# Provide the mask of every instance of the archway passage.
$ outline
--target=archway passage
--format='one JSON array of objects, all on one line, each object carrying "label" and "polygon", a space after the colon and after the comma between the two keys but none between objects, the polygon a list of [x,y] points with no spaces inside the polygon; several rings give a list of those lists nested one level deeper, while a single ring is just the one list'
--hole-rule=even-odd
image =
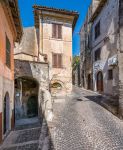
[{"label": "archway passage", "polygon": [[39,86],[38,82],[34,79],[32,78],[22,77],[15,80],[15,119],[17,120],[21,119],[30,118],[38,116],[38,92]]},{"label": "archway passage", "polygon": [[91,90],[91,74],[88,74],[88,89]]},{"label": "archway passage", "polygon": [[4,98],[4,108],[3,121],[4,119],[3,124],[3,131],[5,135],[6,133],[9,129],[9,118],[10,114],[9,116],[10,108],[10,101],[8,92],[7,92]]},{"label": "archway passage", "polygon": [[99,92],[103,92],[103,75],[101,71],[100,70],[97,74],[97,91]]}]

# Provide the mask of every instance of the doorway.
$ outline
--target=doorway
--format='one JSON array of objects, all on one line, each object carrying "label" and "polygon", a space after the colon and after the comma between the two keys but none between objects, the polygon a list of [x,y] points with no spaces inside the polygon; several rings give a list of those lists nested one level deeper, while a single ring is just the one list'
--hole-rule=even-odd
[{"label": "doorway", "polygon": [[91,90],[91,74],[88,74],[88,90]]},{"label": "doorway", "polygon": [[28,101],[27,102],[27,115],[29,118],[38,116],[38,100],[37,96],[34,95],[34,96],[29,97]]},{"label": "doorway", "polygon": [[4,110],[3,115],[3,133],[6,134],[6,133],[9,129],[9,119],[10,113],[9,115],[10,109],[10,103],[9,105],[10,101],[9,96],[8,92],[7,92],[4,98],[4,108],[3,112]]},{"label": "doorway", "polygon": [[103,75],[101,71],[100,70],[97,74],[97,91],[101,93],[103,92]]}]

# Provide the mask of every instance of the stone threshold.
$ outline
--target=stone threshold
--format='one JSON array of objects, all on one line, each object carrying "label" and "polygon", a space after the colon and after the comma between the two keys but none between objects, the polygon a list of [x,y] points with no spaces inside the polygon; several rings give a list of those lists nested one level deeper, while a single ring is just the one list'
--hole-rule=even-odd
[{"label": "stone threshold", "polygon": [[10,144],[1,146],[1,149],[12,148],[20,146],[22,147],[23,146],[33,144],[38,144],[39,142],[39,140],[33,140],[35,141],[30,141],[26,142],[13,144],[9,145]]}]

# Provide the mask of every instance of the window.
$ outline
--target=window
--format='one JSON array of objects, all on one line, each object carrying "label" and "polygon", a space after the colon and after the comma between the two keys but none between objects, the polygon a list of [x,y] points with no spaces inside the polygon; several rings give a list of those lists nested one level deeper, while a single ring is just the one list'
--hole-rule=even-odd
[{"label": "window", "polygon": [[109,70],[108,71],[108,80],[113,80],[113,70],[111,69]]},{"label": "window", "polygon": [[96,24],[95,29],[95,39],[97,39],[100,35],[100,21]]},{"label": "window", "polygon": [[60,83],[56,82],[57,83],[53,83],[51,86],[51,88],[58,89],[62,89],[62,85]]},{"label": "window", "polygon": [[62,39],[62,25],[57,24],[53,24],[52,27],[52,36],[53,38]]},{"label": "window", "polygon": [[95,53],[95,61],[97,61],[101,59],[100,57],[101,53],[101,49],[100,48],[96,50]]},{"label": "window", "polygon": [[52,63],[54,68],[62,68],[62,54],[59,54],[53,53],[52,60],[53,62]]},{"label": "window", "polygon": [[11,63],[11,45],[9,40],[7,36],[6,37],[6,64],[10,69]]}]

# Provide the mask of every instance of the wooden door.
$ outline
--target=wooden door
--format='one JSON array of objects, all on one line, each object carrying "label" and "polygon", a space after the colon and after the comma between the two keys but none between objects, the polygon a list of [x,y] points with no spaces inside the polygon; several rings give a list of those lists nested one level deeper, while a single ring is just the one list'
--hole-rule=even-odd
[{"label": "wooden door", "polygon": [[101,71],[99,73],[98,71],[97,78],[97,91],[99,92],[103,92],[103,75]]}]

